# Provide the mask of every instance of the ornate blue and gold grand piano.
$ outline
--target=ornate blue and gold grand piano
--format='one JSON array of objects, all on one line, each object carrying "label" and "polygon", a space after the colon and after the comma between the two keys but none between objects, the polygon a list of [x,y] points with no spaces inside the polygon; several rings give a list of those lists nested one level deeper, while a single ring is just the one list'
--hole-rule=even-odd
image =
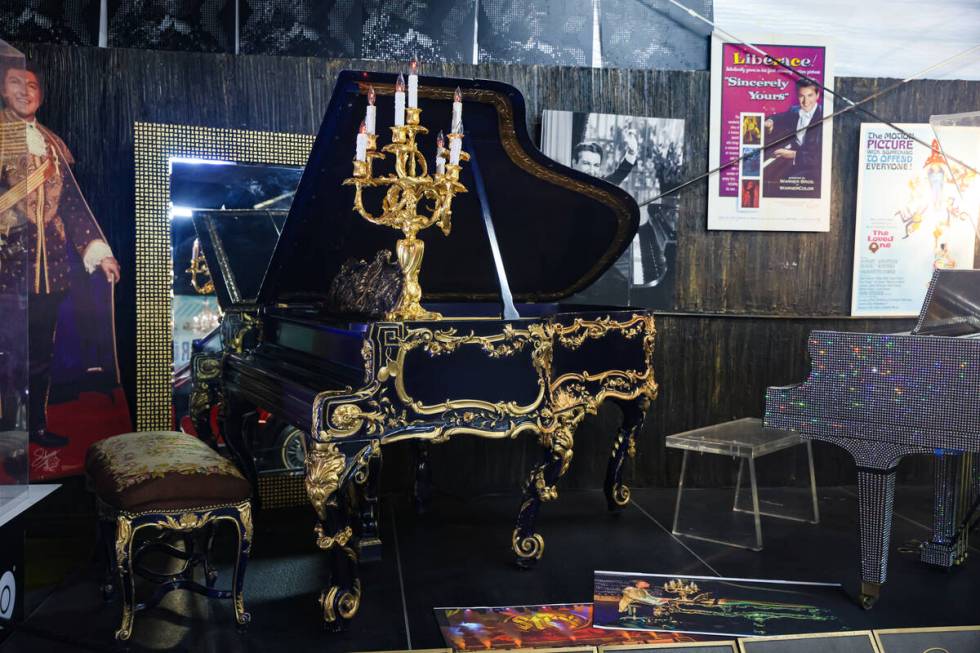
[{"label": "ornate blue and gold grand piano", "polygon": [[[218,216],[199,216],[198,233],[224,311],[221,350],[198,352],[192,362],[195,386],[191,402],[200,433],[207,433],[210,407],[221,402],[224,439],[253,477],[247,436],[254,409],[263,409],[306,433],[305,487],[316,514],[316,544],[330,557],[330,576],[319,600],[325,621],[338,627],[357,613],[362,593],[358,560],[378,542],[377,485],[385,444],[411,439],[437,444],[462,435],[504,440],[526,434],[541,443],[543,460],[529,471],[510,542],[519,565],[530,566],[543,554],[544,538],[534,527],[540,503],[557,497],[556,485],[572,460],[575,430],[582,418],[608,399],[619,403],[625,418],[612,449],[605,485],[610,509],[618,509],[630,499],[620,474],[657,387],[652,366],[655,326],[649,311],[615,307],[566,305],[559,302],[595,281],[628,246],[638,227],[638,205],[621,189],[556,163],[539,152],[527,133],[524,99],[516,88],[500,82],[422,77],[417,94],[427,124],[450,126],[452,93],[459,86],[465,111],[467,162],[458,180],[469,191],[455,196],[450,235],[420,233],[426,252],[419,278],[425,308],[443,314],[439,320],[393,320],[387,317],[403,289],[391,230],[371,223],[352,210],[356,191],[342,182],[351,176],[351,153],[371,88],[376,91],[379,121],[393,110],[394,75],[344,71],[339,79],[268,269],[254,270],[258,257],[233,260],[234,221],[215,222]],[[364,189],[365,203],[382,203],[382,189]],[[435,153],[435,138],[422,139],[421,150]]]}]

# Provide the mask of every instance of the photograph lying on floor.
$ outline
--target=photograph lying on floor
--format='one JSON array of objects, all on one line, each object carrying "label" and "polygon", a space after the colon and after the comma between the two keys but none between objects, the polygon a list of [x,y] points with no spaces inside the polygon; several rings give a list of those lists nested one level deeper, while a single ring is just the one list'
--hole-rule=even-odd
[{"label": "photograph lying on floor", "polygon": [[460,651],[529,647],[594,646],[613,644],[641,644],[695,641],[695,637],[678,633],[634,632],[610,629],[601,630],[592,627],[592,605],[587,603],[542,605],[452,608],[435,608],[435,615],[446,644]]},{"label": "photograph lying on floor", "polygon": [[608,271],[587,289],[573,297],[572,301],[606,304],[612,303],[653,308],[673,308],[674,272],[676,268],[678,194],[656,199],[661,193],[676,187],[682,182],[682,168],[684,161],[684,120],[550,110],[544,110],[542,118],[542,151],[554,160],[623,188],[641,205],[639,229],[630,246]]},{"label": "photograph lying on floor", "polygon": [[[976,161],[963,161],[950,153],[947,145],[939,140],[929,124],[899,124],[895,126],[923,142],[918,142],[884,123],[865,123],[861,125],[852,299],[852,315],[916,316],[923,301],[934,269],[969,269],[973,267],[976,221],[980,213],[980,185],[972,168]],[[967,143],[974,152],[980,153],[980,127],[957,127],[954,137],[959,144]]]},{"label": "photograph lying on floor", "polygon": [[593,627],[600,628],[677,632],[735,637],[773,635],[843,630],[847,627],[834,614],[832,607],[847,605],[847,598],[837,584],[814,583],[728,578],[596,571],[594,577],[594,604]]}]

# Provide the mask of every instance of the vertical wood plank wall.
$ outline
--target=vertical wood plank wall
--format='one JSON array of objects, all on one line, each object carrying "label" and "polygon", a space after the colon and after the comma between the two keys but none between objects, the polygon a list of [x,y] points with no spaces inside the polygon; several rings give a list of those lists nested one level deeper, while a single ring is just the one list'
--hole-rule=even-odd
[{"label": "vertical wood plank wall", "polygon": [[[632,476],[635,486],[676,484],[680,457],[663,449],[664,435],[735,418],[761,415],[765,386],[799,381],[806,377],[805,342],[810,329],[897,331],[910,328],[910,321],[849,319],[859,124],[874,119],[855,111],[835,119],[831,227],[829,234],[714,232],[706,231],[706,180],[682,190],[675,310],[658,318],[656,372],[663,389],[640,440]],[[134,183],[133,122],[140,121],[315,134],[338,71],[349,68],[398,71],[402,66],[389,62],[201,54],[23,44],[20,49],[40,65],[48,81],[39,120],[61,135],[75,154],[77,178],[125,271],[116,297],[120,361],[127,393],[132,400],[135,380]],[[541,110],[553,109],[678,118],[686,120],[684,158],[688,178],[707,170],[709,74],[703,71],[647,71],[507,65],[432,64],[427,74],[498,79],[518,86],[526,97],[532,136],[539,134]],[[527,442],[492,443],[467,439],[432,449],[438,486],[460,492],[511,490],[521,482],[537,451]],[[867,108],[888,121],[925,122],[931,114],[976,110],[980,105],[980,81],[915,81],[868,104]],[[578,433],[575,457],[566,487],[600,487],[618,414],[611,408],[584,423]],[[816,448],[819,483],[854,483],[853,463],[829,445]],[[730,484],[735,476],[731,462],[708,456],[697,467],[692,480],[705,485]],[[386,483],[391,487],[407,487],[410,471],[408,447],[396,447],[386,455]],[[894,80],[837,78],[837,93],[859,100],[891,84]],[[790,452],[768,472],[760,465],[763,480],[794,482],[803,472],[803,461]],[[902,467],[905,482],[928,482],[930,461],[917,459]]]}]

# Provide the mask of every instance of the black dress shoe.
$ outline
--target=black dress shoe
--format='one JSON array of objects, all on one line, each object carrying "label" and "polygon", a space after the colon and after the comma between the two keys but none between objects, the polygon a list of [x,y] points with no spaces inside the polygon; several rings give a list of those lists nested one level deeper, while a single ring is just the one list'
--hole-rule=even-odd
[{"label": "black dress shoe", "polygon": [[39,446],[50,449],[66,447],[70,441],[68,437],[53,433],[42,429],[32,431],[29,438],[30,442]]}]

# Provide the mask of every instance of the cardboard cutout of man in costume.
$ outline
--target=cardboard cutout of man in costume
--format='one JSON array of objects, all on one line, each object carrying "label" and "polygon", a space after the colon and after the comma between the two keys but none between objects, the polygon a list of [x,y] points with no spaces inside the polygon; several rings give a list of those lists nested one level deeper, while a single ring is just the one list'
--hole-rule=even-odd
[{"label": "cardboard cutout of man in costume", "polygon": [[49,449],[63,447],[69,443],[69,437],[46,430],[46,409],[59,312],[71,286],[73,257],[78,257],[88,273],[102,273],[110,284],[120,280],[120,267],[80,192],[69,167],[75,160],[62,139],[38,122],[36,114],[44,98],[43,77],[35,67],[29,64],[26,68],[10,67],[0,71],[0,95],[3,101],[0,124],[0,229],[9,240],[16,239],[27,252],[27,264],[0,267],[0,289],[26,281],[29,294],[29,426],[31,443]]}]

